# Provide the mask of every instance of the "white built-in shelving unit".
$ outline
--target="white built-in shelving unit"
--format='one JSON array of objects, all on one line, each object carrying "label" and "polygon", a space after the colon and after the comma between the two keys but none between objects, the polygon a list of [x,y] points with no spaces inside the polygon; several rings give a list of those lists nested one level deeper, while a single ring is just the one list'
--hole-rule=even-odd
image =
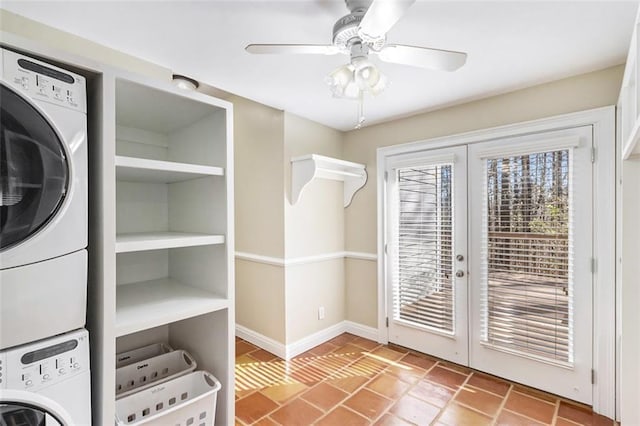
[{"label": "white built-in shelving unit", "polygon": [[344,207],[349,206],[355,193],[366,184],[367,176],[365,165],[315,154],[311,154],[303,156],[291,158],[292,169],[291,180],[291,203],[296,204],[299,200],[304,189],[315,179],[324,179],[335,180],[344,182]]},{"label": "white built-in shelving unit", "polygon": [[90,235],[93,244],[89,309],[89,319],[93,356],[92,360],[94,420],[97,424],[113,423],[115,411],[115,354],[154,343],[165,343],[174,348],[187,350],[196,360],[198,368],[212,373],[223,385],[217,396],[216,424],[225,425],[234,422],[234,347],[233,178],[232,107],[230,103],[199,93],[180,90],[167,82],[159,82],[107,68],[96,87],[101,96],[94,103],[94,109],[101,114],[95,139],[102,139],[102,144],[96,147],[91,159],[95,178],[92,184],[92,228]]}]

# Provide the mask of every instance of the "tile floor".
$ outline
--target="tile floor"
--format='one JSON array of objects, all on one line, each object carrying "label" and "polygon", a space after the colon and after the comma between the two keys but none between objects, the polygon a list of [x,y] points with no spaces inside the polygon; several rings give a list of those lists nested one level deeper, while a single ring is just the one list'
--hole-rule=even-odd
[{"label": "tile floor", "polygon": [[375,342],[348,334],[343,334],[302,354],[288,362],[241,339],[236,338],[236,425],[283,425],[287,426],[324,425],[338,426],[357,425],[499,425],[613,425],[614,421],[592,413],[589,408],[562,400],[555,396],[531,389],[399,347],[379,345]]}]

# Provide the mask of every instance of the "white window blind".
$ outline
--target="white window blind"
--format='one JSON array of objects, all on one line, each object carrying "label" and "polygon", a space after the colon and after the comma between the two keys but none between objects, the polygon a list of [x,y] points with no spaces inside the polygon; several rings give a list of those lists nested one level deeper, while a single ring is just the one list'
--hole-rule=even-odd
[{"label": "white window blind", "polygon": [[573,297],[572,262],[571,150],[558,150],[548,152],[489,159],[485,163],[486,169],[482,265],[482,319],[483,339],[486,344],[534,357],[564,362],[572,362],[572,303]]},{"label": "white window blind", "polygon": [[452,238],[452,164],[442,164],[398,169],[397,175],[398,189],[397,275],[394,288],[394,318],[447,333],[454,333]]}]

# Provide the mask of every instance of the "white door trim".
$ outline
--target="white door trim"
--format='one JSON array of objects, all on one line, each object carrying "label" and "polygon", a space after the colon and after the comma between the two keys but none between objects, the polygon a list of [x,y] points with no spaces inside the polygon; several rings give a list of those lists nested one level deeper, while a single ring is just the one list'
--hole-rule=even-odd
[{"label": "white door trim", "polygon": [[386,190],[384,170],[387,158],[397,155],[421,151],[543,132],[587,125],[593,126],[593,141],[595,149],[594,186],[594,250],[595,256],[593,325],[594,329],[593,367],[595,372],[595,382],[593,386],[593,411],[615,419],[616,393],[615,319],[616,306],[615,299],[616,289],[615,268],[616,230],[615,225],[616,193],[615,178],[616,174],[615,125],[615,106],[609,106],[590,110],[460,134],[380,148],[377,151],[377,190],[378,252],[378,342],[388,343],[386,321],[387,315],[385,279],[385,237],[387,233],[385,222],[385,206]]}]

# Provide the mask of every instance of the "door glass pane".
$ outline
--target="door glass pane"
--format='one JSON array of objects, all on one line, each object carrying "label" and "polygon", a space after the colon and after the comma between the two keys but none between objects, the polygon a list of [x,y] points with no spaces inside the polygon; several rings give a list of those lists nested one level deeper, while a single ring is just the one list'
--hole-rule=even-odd
[{"label": "door glass pane", "polygon": [[64,199],[68,182],[68,169],[62,143],[51,126],[38,111],[21,97],[4,86],[0,86],[0,186],[0,250],[19,243],[37,232],[52,218]]},{"label": "door glass pane", "polygon": [[482,302],[483,340],[487,344],[530,356],[565,362],[572,362],[572,259],[571,152],[567,150],[554,151],[486,160],[482,282],[483,298]]},{"label": "door glass pane", "polygon": [[448,333],[454,333],[454,301],[452,249],[452,164],[442,164],[399,169],[397,173],[398,185],[398,241],[397,266],[394,290],[394,319],[404,321]]}]

